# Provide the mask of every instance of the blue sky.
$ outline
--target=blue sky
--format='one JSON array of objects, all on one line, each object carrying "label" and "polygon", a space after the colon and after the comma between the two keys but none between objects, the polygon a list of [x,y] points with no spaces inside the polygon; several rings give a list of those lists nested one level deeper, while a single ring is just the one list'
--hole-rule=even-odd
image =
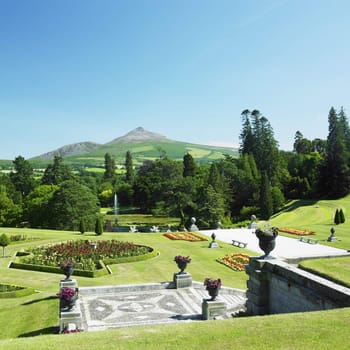
[{"label": "blue sky", "polygon": [[346,112],[350,107],[349,93],[350,31],[349,21],[350,1],[344,0],[98,0],[0,0],[0,159],[13,159],[19,155],[29,158],[68,144],[85,141],[105,143],[140,126],[174,140],[205,144],[238,145],[242,123],[240,113],[245,109],[259,109],[270,122],[281,149],[291,150],[297,129],[307,138],[326,138],[328,133],[328,111],[332,105],[337,109],[343,106]]}]

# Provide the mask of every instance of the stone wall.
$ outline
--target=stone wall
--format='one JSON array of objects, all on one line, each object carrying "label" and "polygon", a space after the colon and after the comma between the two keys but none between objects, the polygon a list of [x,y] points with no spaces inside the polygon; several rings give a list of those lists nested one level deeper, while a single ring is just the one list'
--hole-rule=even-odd
[{"label": "stone wall", "polygon": [[310,273],[277,259],[265,260],[260,260],[256,258],[251,258],[249,263],[246,267],[246,273],[250,276],[247,285],[247,301],[246,305],[248,314],[254,315],[323,310],[350,306],[350,289],[339,285]]}]

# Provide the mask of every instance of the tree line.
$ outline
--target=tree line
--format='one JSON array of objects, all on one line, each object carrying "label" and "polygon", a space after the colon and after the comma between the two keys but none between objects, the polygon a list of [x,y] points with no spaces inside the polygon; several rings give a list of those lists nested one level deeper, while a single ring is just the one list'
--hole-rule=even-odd
[{"label": "tree line", "polygon": [[123,174],[117,174],[114,158],[107,152],[104,158],[104,172],[100,174],[90,173],[83,169],[74,171],[64,164],[64,159],[59,156],[55,156],[52,163],[47,166],[42,177],[36,179],[30,162],[19,155],[13,162],[14,170],[9,174],[0,174],[0,226],[19,226],[25,224],[34,228],[45,228],[65,230],[94,230],[97,218],[101,218],[100,207],[112,207],[115,192],[121,206],[138,207],[140,212],[179,217],[181,227],[188,227],[191,217],[196,217],[198,226],[202,229],[228,225],[248,220],[252,214],[266,220],[283,207],[287,200],[305,198],[340,198],[350,192],[350,130],[346,114],[342,107],[338,113],[332,106],[328,115],[329,132],[326,140],[319,139],[307,140],[299,130],[295,135],[293,152],[279,150],[273,129],[267,118],[257,110],[244,110],[241,114],[242,126],[238,159],[225,154],[222,160],[206,164],[198,164],[190,153],[185,154],[182,161],[169,160],[165,152],[160,152],[160,157],[155,160],[147,160],[139,167],[134,167],[131,151],[125,153],[125,170]]}]

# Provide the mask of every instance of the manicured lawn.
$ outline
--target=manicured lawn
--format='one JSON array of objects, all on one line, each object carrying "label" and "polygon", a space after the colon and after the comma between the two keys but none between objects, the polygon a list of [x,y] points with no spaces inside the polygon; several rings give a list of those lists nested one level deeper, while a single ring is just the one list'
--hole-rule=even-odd
[{"label": "manicured lawn", "polygon": [[[98,238],[92,233],[81,234],[74,232],[4,228],[0,228],[0,234],[23,234],[36,239],[9,245],[5,250],[6,258],[0,258],[0,284],[13,284],[36,289],[37,293],[24,297],[12,299],[0,299],[0,349],[20,349],[33,350],[48,349],[53,350],[67,347],[67,338],[71,349],[88,349],[92,350],[115,349],[214,349],[222,348],[233,349],[347,349],[350,339],[348,328],[350,323],[350,308],[327,311],[240,318],[227,320],[184,323],[173,325],[164,325],[145,327],[135,327],[97,332],[88,332],[66,335],[52,335],[58,324],[58,284],[63,275],[12,269],[7,268],[15,252],[31,246],[41,245],[73,239],[118,239],[151,246],[160,253],[156,258],[146,261],[111,266],[113,274],[94,279],[81,277],[76,277],[80,286],[131,284],[170,281],[177,268],[173,260],[176,255],[190,255],[192,260],[187,269],[195,281],[203,281],[205,277],[221,278],[224,286],[246,289],[247,275],[243,272],[236,272],[215,261],[230,253],[246,253],[256,257],[256,254],[222,242],[219,249],[208,249],[209,241],[203,242],[172,241],[159,233],[105,233]],[[350,219],[347,215],[350,211],[350,196],[340,200],[312,202],[308,201],[291,202],[290,206],[269,221],[272,226],[310,230],[317,232],[315,237],[323,244],[350,250]],[[301,262],[306,266],[349,284],[350,258],[333,258]],[[332,223],[335,210],[341,207],[345,213],[346,223],[336,226]],[[327,239],[334,225],[338,242],[330,243]],[[133,217],[127,217],[125,221],[133,221]],[[38,337],[30,336],[44,334]]]},{"label": "manicured lawn", "polygon": [[[215,249],[208,249],[209,241],[196,242],[180,241],[174,241],[164,237],[162,233],[106,233],[98,237],[92,233],[81,234],[74,232],[24,229],[0,228],[0,234],[4,232],[8,234],[24,234],[28,237],[35,237],[36,239],[7,246],[5,252],[6,258],[0,259],[0,283],[5,284],[12,284],[33,288],[41,292],[26,297],[13,299],[0,299],[0,339],[20,337],[28,333],[32,334],[51,333],[57,325],[58,319],[58,300],[56,296],[60,279],[64,278],[64,275],[15,269],[8,269],[8,264],[14,257],[15,252],[31,246],[43,245],[75,239],[87,239],[91,240],[104,239],[117,239],[150,246],[159,251],[159,256],[150,260],[132,263],[127,263],[110,266],[113,274],[97,278],[76,277],[79,286],[116,285],[172,281],[173,273],[179,271],[173,257],[177,255],[191,256],[192,260],[186,269],[192,276],[193,280],[202,282],[206,277],[221,278],[224,286],[245,289],[248,276],[243,272],[236,272],[217,262],[216,259],[228,254],[246,251],[225,243],[220,244],[221,248]],[[35,320],[30,319],[35,315]]]},{"label": "manicured lawn", "polygon": [[77,350],[87,349],[92,350],[100,350],[123,349],[134,350],[183,349],[200,350],[235,349],[254,350],[258,349],[265,350],[277,349],[304,350],[316,349],[321,350],[338,349],[336,350],[348,349],[350,340],[349,326],[350,322],[350,308],[318,312],[276,315],[211,321],[186,322],[174,325],[164,325],[133,327],[97,332],[84,332],[75,334],[59,335],[45,335],[37,337],[0,340],[0,350],[15,350],[21,349],[32,350],[59,350],[66,348]]},{"label": "manicured lawn", "polygon": [[350,288],[350,256],[348,257],[327,258],[319,259],[314,259],[302,261],[300,264],[300,266],[311,272],[316,273],[324,277],[332,280],[337,283],[341,284],[349,288]]},{"label": "manicured lawn", "polygon": [[[284,210],[270,218],[270,224],[277,227],[292,228],[314,231],[316,234],[311,237],[318,239],[320,243],[334,247],[348,250],[350,247],[350,195],[338,200],[326,200],[314,201],[310,200],[292,201],[288,204]],[[334,215],[337,208],[342,208],[344,212],[346,221],[342,224],[336,225],[334,223]],[[328,242],[327,239],[330,235],[330,231],[333,226],[335,230],[335,235],[339,240],[336,242]],[[295,238],[295,236],[282,233],[279,234]]]}]

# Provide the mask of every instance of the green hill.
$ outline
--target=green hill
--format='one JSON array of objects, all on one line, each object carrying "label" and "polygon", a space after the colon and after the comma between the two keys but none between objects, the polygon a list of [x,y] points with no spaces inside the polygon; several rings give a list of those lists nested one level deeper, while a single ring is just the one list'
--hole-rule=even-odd
[{"label": "green hill", "polygon": [[[135,166],[141,165],[145,160],[154,160],[165,155],[173,160],[182,160],[185,153],[190,153],[195,160],[199,163],[206,163],[218,160],[223,158],[225,154],[235,157],[238,157],[238,150],[233,148],[194,144],[180,141],[171,140],[162,135],[151,132],[140,127],[135,129],[123,136],[115,139],[105,144],[99,144],[91,142],[81,142],[74,144],[64,146],[58,149],[29,159],[34,168],[44,168],[57,155],[62,156],[67,164],[73,167],[104,167],[104,157],[107,152],[114,158],[117,166],[123,166],[125,162],[125,156],[127,151],[131,152],[133,162]],[[5,169],[12,165],[12,161],[2,160],[0,166]]]}]

